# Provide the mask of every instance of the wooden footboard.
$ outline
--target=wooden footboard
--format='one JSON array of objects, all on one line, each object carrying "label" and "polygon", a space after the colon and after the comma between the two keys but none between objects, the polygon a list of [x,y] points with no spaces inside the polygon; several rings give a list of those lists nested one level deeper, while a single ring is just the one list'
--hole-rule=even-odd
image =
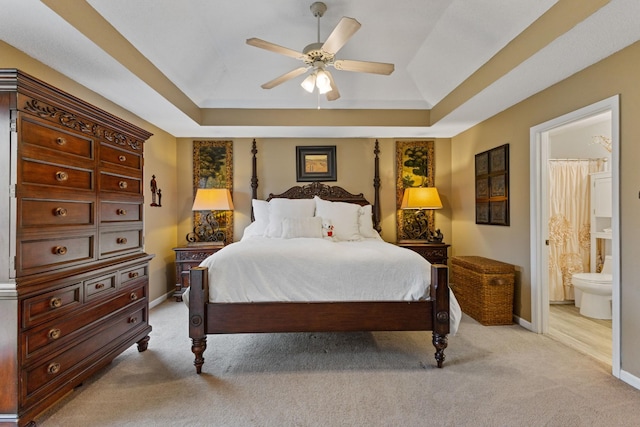
[{"label": "wooden footboard", "polygon": [[302,302],[224,303],[208,303],[208,279],[207,268],[193,268],[190,272],[189,305],[189,335],[192,340],[192,350],[195,356],[194,364],[199,374],[204,362],[203,354],[206,348],[206,334],[246,333],[379,331],[433,331],[433,344],[436,349],[435,357],[438,367],[442,367],[449,329],[449,295],[447,267],[443,265],[432,265],[431,301],[414,301]]}]

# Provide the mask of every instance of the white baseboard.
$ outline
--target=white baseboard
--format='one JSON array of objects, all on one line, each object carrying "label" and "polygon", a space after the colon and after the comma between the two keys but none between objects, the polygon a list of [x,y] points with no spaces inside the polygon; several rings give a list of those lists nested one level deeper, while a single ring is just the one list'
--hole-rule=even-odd
[{"label": "white baseboard", "polygon": [[513,315],[513,322],[523,327],[528,330],[533,331],[533,328],[531,322],[525,320],[519,317],[520,316]]},{"label": "white baseboard", "polygon": [[170,297],[173,295],[173,290],[165,295],[159,297],[150,302],[149,307],[151,309],[165,301]]},{"label": "white baseboard", "polygon": [[640,378],[637,377],[621,369],[620,372],[620,376],[619,378],[626,383],[639,390],[640,390]]}]

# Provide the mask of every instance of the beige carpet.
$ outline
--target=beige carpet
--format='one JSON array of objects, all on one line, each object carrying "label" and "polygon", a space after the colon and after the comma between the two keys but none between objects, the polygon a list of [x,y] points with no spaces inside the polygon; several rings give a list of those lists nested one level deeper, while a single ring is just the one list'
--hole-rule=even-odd
[{"label": "beige carpet", "polygon": [[187,309],[183,303],[167,301],[151,311],[150,321],[154,328],[147,352],[138,353],[135,346],[37,420],[41,426],[374,426],[640,426],[640,392],[611,376],[608,367],[544,336],[531,333],[516,325],[485,327],[467,317],[463,319],[458,336],[450,337],[444,369],[436,369],[430,333],[268,334],[209,336],[202,375],[196,375],[187,330]]}]

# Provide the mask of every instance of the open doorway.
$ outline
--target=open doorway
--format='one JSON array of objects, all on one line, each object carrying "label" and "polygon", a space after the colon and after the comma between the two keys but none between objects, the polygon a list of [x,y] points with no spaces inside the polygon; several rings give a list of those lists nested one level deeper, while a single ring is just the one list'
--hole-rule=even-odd
[{"label": "open doorway", "polygon": [[[549,334],[550,318],[549,302],[553,299],[557,299],[557,293],[550,298],[549,249],[549,214],[550,210],[549,199],[549,160],[558,156],[570,159],[581,157],[576,154],[561,151],[568,146],[559,148],[555,143],[563,133],[568,133],[572,130],[588,127],[604,117],[610,119],[610,129],[611,155],[607,159],[605,168],[611,173],[612,198],[611,229],[610,245],[608,250],[611,255],[612,285],[612,317],[611,322],[612,338],[611,363],[613,376],[619,377],[620,368],[619,333],[619,239],[619,131],[619,119],[618,95],[531,128],[531,202],[532,280],[531,284],[532,294],[532,326],[535,332]],[[567,297],[573,299],[573,292]]]}]

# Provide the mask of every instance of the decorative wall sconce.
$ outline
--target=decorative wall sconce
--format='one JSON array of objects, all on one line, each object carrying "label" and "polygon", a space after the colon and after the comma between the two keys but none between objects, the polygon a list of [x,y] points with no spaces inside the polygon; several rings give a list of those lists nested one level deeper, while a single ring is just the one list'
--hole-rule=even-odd
[{"label": "decorative wall sconce", "polygon": [[195,225],[193,231],[186,236],[189,245],[195,245],[199,243],[210,244],[218,244],[223,245],[226,238],[225,232],[221,228],[216,216],[216,212],[233,210],[234,208],[230,191],[225,188],[201,188],[197,190],[193,206],[191,211],[211,211],[205,215],[201,215],[201,222]]},{"label": "decorative wall sconce", "polygon": [[422,240],[431,243],[442,243],[443,236],[439,229],[434,231],[429,228],[428,221],[425,210],[440,209],[443,207],[436,187],[409,187],[404,190],[403,198],[401,206],[401,209],[412,209],[417,211],[411,217],[406,220],[404,231],[406,236],[413,240]]}]

